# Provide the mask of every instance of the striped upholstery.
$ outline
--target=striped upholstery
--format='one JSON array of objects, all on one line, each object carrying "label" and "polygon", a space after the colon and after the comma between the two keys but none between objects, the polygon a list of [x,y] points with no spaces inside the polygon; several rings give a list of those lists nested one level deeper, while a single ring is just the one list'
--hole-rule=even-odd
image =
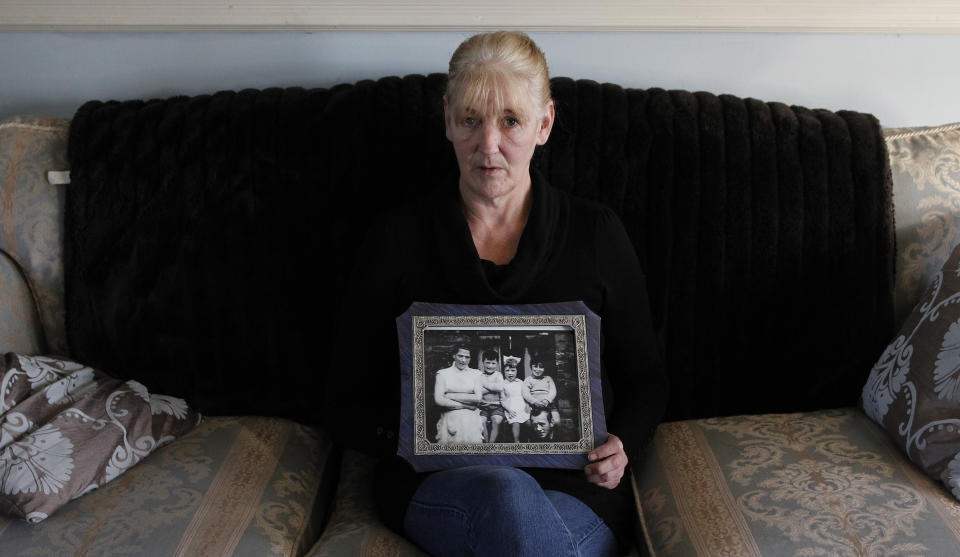
[{"label": "striped upholstery", "polygon": [[71,502],[41,524],[33,525],[17,520],[0,519],[0,555],[9,556],[97,555],[186,556],[225,555],[302,555],[316,541],[327,513],[323,485],[331,444],[325,436],[314,430],[283,419],[246,417],[217,417],[208,419],[184,437],[160,449],[110,483]]}]

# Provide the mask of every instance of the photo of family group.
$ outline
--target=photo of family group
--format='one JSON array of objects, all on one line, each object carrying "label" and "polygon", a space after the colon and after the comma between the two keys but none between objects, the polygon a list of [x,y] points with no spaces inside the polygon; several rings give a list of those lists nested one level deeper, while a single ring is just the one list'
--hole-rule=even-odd
[{"label": "photo of family group", "polygon": [[429,328],[424,331],[423,373],[425,430],[430,441],[441,445],[494,443],[501,444],[578,442],[581,436],[581,406],[574,332],[570,327],[558,326],[512,330],[500,328]]}]

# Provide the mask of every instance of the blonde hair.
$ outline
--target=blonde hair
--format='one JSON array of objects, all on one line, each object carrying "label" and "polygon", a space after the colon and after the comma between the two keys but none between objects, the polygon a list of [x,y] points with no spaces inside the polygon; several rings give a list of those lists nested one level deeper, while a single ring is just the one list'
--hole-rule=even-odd
[{"label": "blonde hair", "polygon": [[499,113],[511,102],[511,93],[518,92],[527,94],[539,108],[551,101],[548,67],[543,53],[531,38],[524,33],[509,31],[499,31],[475,35],[462,42],[452,56],[449,64],[448,79],[445,95],[449,106],[456,114],[470,108],[482,107],[492,100]]}]

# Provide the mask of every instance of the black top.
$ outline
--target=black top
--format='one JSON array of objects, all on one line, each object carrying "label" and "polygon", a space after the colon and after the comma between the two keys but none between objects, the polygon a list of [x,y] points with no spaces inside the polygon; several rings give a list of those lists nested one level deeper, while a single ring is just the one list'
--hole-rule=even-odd
[{"label": "black top", "polygon": [[[622,224],[611,209],[561,193],[534,172],[531,211],[514,259],[507,265],[496,265],[480,259],[472,240],[455,183],[413,205],[392,212],[375,224],[360,252],[343,304],[341,341],[336,348],[327,393],[328,428],[340,444],[386,458],[377,466],[375,498],[386,525],[401,532],[405,509],[424,474],[417,474],[395,453],[400,406],[399,360],[395,320],[413,301],[465,304],[527,304],[580,300],[601,317],[601,349],[603,396],[608,430],[621,438],[630,461],[635,464],[664,411],[667,387],[659,349],[651,325],[644,276]],[[614,531],[621,543],[632,543],[636,516],[628,475],[614,491],[587,483],[581,470],[529,470],[543,487],[572,494],[588,504]]]}]

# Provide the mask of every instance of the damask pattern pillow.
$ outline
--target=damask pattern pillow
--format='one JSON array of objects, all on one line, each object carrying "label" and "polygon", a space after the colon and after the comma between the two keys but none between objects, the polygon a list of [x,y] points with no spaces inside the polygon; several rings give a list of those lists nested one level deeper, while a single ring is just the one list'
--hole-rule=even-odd
[{"label": "damask pattern pillow", "polygon": [[82,364],[52,357],[36,357],[7,353],[0,363],[0,492],[0,514],[33,522],[42,521],[67,502],[112,480],[153,451],[193,428],[201,419],[182,399],[152,394],[139,382],[115,379]]},{"label": "damask pattern pillow", "polygon": [[956,498],[960,500],[960,246],[958,244],[935,277],[933,282],[906,320],[897,336],[885,350],[871,371],[862,393],[862,405],[865,413],[882,426],[909,458],[931,477],[942,482]]}]

